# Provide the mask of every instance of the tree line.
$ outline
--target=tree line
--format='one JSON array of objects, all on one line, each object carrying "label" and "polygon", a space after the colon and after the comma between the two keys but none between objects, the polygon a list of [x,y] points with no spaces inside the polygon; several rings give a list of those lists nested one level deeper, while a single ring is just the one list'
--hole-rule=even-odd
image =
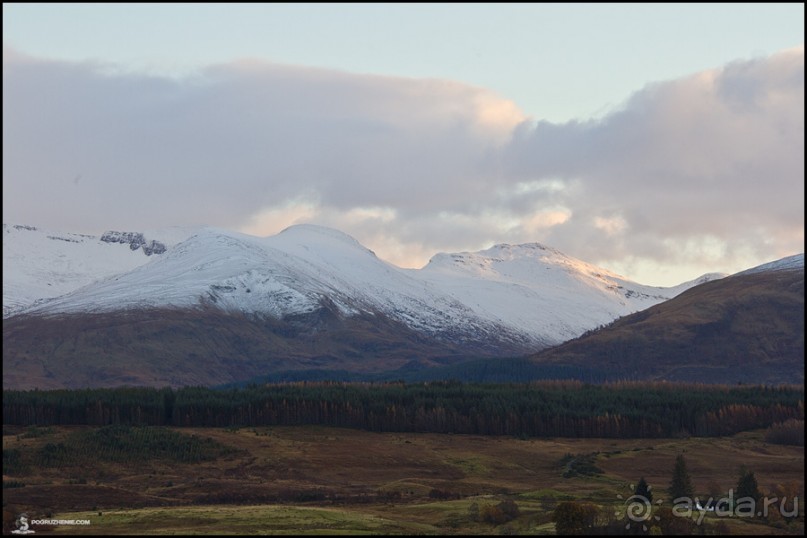
[{"label": "tree line", "polygon": [[729,435],[742,431],[766,427],[792,419],[804,419],[803,386],[724,386],[654,382],[624,382],[596,385],[573,381],[543,381],[524,384],[470,384],[448,381],[417,384],[389,383],[306,382],[248,386],[240,389],[218,390],[202,387],[8,391],[3,394],[3,424],[24,425],[107,425],[111,424],[202,427],[263,426],[316,424],[376,431],[455,433],[536,437],[598,437],[625,438]]}]

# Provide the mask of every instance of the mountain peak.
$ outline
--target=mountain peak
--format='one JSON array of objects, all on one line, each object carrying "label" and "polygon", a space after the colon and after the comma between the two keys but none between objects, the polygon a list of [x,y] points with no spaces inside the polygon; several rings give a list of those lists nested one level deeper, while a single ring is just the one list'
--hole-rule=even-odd
[{"label": "mountain peak", "polygon": [[325,239],[331,241],[337,241],[364,248],[355,238],[343,232],[336,229],[314,224],[295,224],[284,229],[276,235],[308,241]]},{"label": "mountain peak", "polygon": [[524,258],[525,259],[543,257],[550,255],[569,258],[561,252],[544,244],[535,242],[520,244],[498,243],[486,249],[472,252],[468,251],[453,253],[442,252],[434,255],[430,260],[426,267],[435,267],[447,264],[456,264],[477,263],[483,259],[498,261],[511,261]]},{"label": "mountain peak", "polygon": [[561,253],[558,250],[544,244],[537,242],[529,242],[527,243],[517,244],[499,243],[492,246],[488,251],[500,251],[523,252],[546,251],[556,253]]}]

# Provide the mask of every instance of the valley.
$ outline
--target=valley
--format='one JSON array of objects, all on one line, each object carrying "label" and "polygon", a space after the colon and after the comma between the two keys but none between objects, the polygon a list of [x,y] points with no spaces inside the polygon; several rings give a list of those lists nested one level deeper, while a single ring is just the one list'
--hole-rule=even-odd
[{"label": "valley", "polygon": [[[219,534],[554,534],[553,512],[559,503],[571,499],[595,505],[603,516],[625,511],[624,499],[631,495],[630,486],[644,476],[659,499],[666,496],[676,455],[685,454],[696,492],[703,495],[735,487],[739,466],[754,470],[763,492],[786,486],[803,495],[804,448],[766,443],[763,431],[744,432],[730,437],[639,439],[521,439],[513,437],[386,432],[382,433],[318,426],[293,427],[183,428],[174,431],[214,441],[230,451],[212,460],[187,465],[162,458],[127,463],[98,461],[95,465],[36,468],[14,479],[25,483],[24,487],[4,489],[4,525],[6,512],[26,510],[33,518],[90,519],[90,526],[35,527],[38,534]],[[764,521],[739,517],[721,518],[709,513],[699,526],[709,531],[722,521],[732,534],[797,534],[804,529],[803,506],[798,520],[787,523],[774,517]],[[38,431],[20,427],[4,427],[3,445],[23,452],[63,440],[72,433],[93,430],[87,426],[59,427]],[[564,456],[591,455],[599,473],[564,477]],[[519,514],[505,522],[486,521],[480,514],[507,500],[515,502]]]}]

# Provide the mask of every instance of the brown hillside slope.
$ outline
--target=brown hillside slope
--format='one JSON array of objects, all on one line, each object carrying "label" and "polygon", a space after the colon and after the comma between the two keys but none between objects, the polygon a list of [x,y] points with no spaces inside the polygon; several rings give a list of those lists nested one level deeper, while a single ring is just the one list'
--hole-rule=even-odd
[{"label": "brown hillside slope", "polygon": [[735,383],[804,383],[804,270],[781,270],[738,275],[696,286],[670,300],[643,311],[619,319],[608,326],[532,356],[536,362],[548,364],[571,364],[586,367],[607,368],[615,377],[646,379]]},{"label": "brown hillside slope", "polygon": [[426,365],[459,360],[472,351],[457,345],[425,338],[402,324],[381,315],[343,316],[326,304],[319,311],[282,319],[252,317],[209,308],[188,310],[156,309],[54,316],[17,316],[3,320],[3,389],[40,389],[131,386],[151,386],[220,385],[284,370],[339,369],[361,372],[392,370],[415,361]]}]

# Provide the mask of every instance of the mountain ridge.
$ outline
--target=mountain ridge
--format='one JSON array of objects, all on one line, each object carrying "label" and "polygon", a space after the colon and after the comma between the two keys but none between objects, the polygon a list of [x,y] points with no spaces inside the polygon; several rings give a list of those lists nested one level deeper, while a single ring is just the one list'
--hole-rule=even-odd
[{"label": "mountain ridge", "polygon": [[[147,232],[115,232],[106,243],[96,236],[59,234],[28,227],[4,226],[4,388],[199,384],[219,385],[290,371],[343,370],[370,374],[456,365],[469,360],[525,356],[585,335],[600,327],[620,323],[691,291],[726,279],[715,273],[669,288],[642,285],[539,243],[499,244],[478,252],[438,253],[422,269],[401,269],[381,259],[347,233],[314,225],[294,225],[271,237],[257,237],[210,227],[176,229],[166,238]],[[595,372],[597,379],[609,377],[609,359],[593,365],[576,359],[550,360],[535,372]],[[165,250],[147,255],[142,246],[165,244]],[[52,294],[19,306],[42,289]],[[30,293],[14,297],[29,283],[37,284]],[[762,270],[762,275],[787,272]]]},{"label": "mountain ridge", "polygon": [[[314,311],[326,296],[345,316],[379,311],[430,335],[458,331],[458,326],[478,335],[493,334],[539,348],[556,344],[595,326],[675,295],[688,285],[669,288],[644,286],[535,242],[522,245],[500,244],[476,253],[437,253],[422,270],[401,269],[381,259],[348,234],[330,228],[305,224],[292,226],[273,236],[258,237],[211,227],[183,229],[170,240],[162,241],[154,234],[115,232],[114,238],[124,238],[132,253],[115,252],[123,260],[120,271],[109,267],[97,278],[74,279],[79,285],[66,290],[64,285],[56,292],[28,303],[8,296],[16,287],[4,277],[4,316],[22,313],[38,315],[109,311],[131,308],[193,308],[208,304],[222,309],[277,317]],[[4,251],[4,274],[24,275],[25,268],[15,272],[13,257]],[[150,256],[137,256],[136,247],[155,244],[167,246]],[[47,275],[39,274],[37,281],[47,280]],[[103,247],[104,257],[112,250]],[[85,242],[91,242],[91,236],[83,236]]]}]

